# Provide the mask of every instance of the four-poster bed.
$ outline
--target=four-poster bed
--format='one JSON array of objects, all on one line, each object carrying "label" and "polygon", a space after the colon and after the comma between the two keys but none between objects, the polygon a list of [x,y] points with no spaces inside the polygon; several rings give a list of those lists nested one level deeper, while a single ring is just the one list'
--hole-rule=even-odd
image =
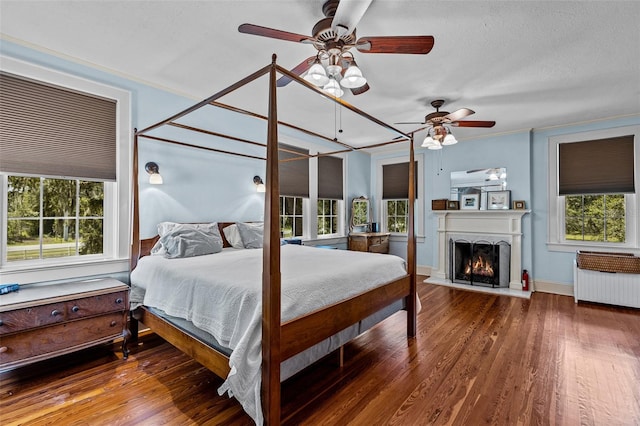
[{"label": "four-poster bed", "polygon": [[[144,138],[184,146],[205,149],[221,153],[266,160],[266,187],[264,210],[264,232],[261,257],[261,285],[258,324],[261,335],[258,345],[262,359],[260,367],[261,389],[258,402],[258,422],[263,414],[266,424],[280,424],[280,397],[281,363],[369,317],[394,303],[402,300],[407,314],[407,336],[414,337],[416,333],[416,313],[417,309],[415,267],[414,205],[415,199],[413,138],[340,99],[327,94],[276,64],[274,54],[272,63],[242,80],[193,106],[169,118],[135,133],[133,176],[134,213],[132,254],[131,263],[133,285],[140,273],[134,270],[142,264],[157,238],[140,240],[138,180],[138,138]],[[386,278],[382,275],[379,282],[367,277],[367,285],[360,290],[353,290],[344,297],[335,297],[325,304],[290,317],[281,299],[283,291],[290,291],[291,276],[287,276],[288,260],[280,255],[297,249],[281,247],[279,209],[278,126],[282,125],[302,131],[306,130],[277,121],[276,73],[287,76],[301,85],[339,104],[360,116],[400,136],[392,141],[355,148],[339,142],[340,150],[315,155],[329,155],[405,141],[409,141],[409,191],[407,260],[402,272]],[[217,106],[267,120],[267,137],[265,158],[224,150],[210,148],[150,135],[150,131],[167,125],[176,126],[182,129],[218,136],[241,142],[256,143],[177,123],[177,120],[205,106]],[[134,317],[166,340],[186,353],[224,379],[236,373],[235,365],[229,366],[234,354],[213,347],[203,339],[186,332],[184,327],[172,323],[170,317],[161,315],[151,307],[142,305],[135,310]],[[266,74],[269,76],[269,96],[268,115],[265,117],[218,103],[217,99]],[[339,251],[348,256],[374,256],[375,263],[394,256]],[[334,256],[339,254],[337,250],[323,250]],[[230,223],[218,223],[218,227],[222,230]],[[230,245],[221,231],[224,246]],[[303,247],[299,249],[324,251]],[[314,134],[326,140],[331,139]]]}]

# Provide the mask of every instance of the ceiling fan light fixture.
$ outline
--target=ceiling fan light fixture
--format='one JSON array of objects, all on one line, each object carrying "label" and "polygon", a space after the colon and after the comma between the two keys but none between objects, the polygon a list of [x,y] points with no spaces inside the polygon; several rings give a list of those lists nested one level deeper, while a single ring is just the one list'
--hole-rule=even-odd
[{"label": "ceiling fan light fixture", "polygon": [[442,142],[442,145],[453,145],[458,143],[457,139],[449,132],[444,138]]},{"label": "ceiling fan light fixture", "polygon": [[321,87],[325,85],[329,82],[329,78],[320,62],[316,60],[316,61],[311,67],[307,73],[304,77],[304,81],[305,80],[314,85],[318,87]]},{"label": "ceiling fan light fixture", "polygon": [[438,143],[429,135],[426,136],[421,146],[424,147],[428,147]]},{"label": "ceiling fan light fixture", "polygon": [[430,150],[438,150],[442,149],[442,145],[440,143],[436,142],[433,144],[426,147]]},{"label": "ceiling fan light fixture", "polygon": [[333,96],[336,97],[341,97],[344,93],[337,81],[332,77],[330,77],[328,83],[322,89],[329,93]]},{"label": "ceiling fan light fixture", "polygon": [[361,71],[357,65],[353,61],[346,71],[340,83],[343,87],[351,89],[352,88],[358,88],[364,86],[367,82],[366,78],[364,78]]}]

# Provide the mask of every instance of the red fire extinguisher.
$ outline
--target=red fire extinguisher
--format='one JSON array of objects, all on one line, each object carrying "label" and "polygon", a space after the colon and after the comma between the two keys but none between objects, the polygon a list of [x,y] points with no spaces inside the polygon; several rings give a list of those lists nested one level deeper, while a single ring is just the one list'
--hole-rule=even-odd
[{"label": "red fire extinguisher", "polygon": [[527,270],[525,269],[522,274],[522,290],[524,291],[528,291],[529,289],[529,275]]}]

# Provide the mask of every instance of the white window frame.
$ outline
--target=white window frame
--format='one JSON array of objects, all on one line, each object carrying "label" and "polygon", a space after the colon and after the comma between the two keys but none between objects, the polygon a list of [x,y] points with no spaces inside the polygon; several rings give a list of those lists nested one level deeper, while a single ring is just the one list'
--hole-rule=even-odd
[{"label": "white window frame", "polygon": [[[105,182],[104,195],[104,255],[55,258],[5,263],[7,247],[6,226],[0,230],[0,283],[16,283],[24,284],[38,282],[66,280],[128,271],[131,229],[130,221],[132,132],[131,127],[131,93],[125,90],[6,56],[0,54],[0,62],[2,71],[34,80],[109,99],[116,101],[116,131],[117,151],[116,182]],[[7,174],[0,174],[0,212],[2,223],[7,224]],[[55,178],[59,176],[44,176]]]},{"label": "white window frame", "polygon": [[[640,211],[640,173],[637,172],[640,166],[640,126],[626,126],[621,127],[554,136],[548,138],[548,204],[549,208],[548,219],[547,246],[550,251],[573,252],[580,250],[610,250],[637,251],[640,247],[640,227],[635,219]],[[626,241],[622,243],[585,241],[565,240],[565,197],[558,195],[558,152],[560,144],[617,137],[627,135],[634,135],[634,150],[635,186],[636,194],[625,194],[626,228]]]},{"label": "white window frame", "polygon": [[[416,237],[424,237],[424,154],[415,154],[414,159],[417,163],[417,176],[418,186],[416,194],[416,198],[414,208],[414,224]],[[378,205],[379,209],[378,217],[382,232],[389,232],[387,229],[387,200],[382,200],[383,178],[383,166],[386,165],[409,162],[409,156],[380,159],[376,161],[376,196],[379,201]],[[409,233],[391,233],[391,235],[406,238]]]},{"label": "white window frame", "polygon": [[330,215],[330,217],[335,217],[336,225],[337,232],[329,234],[317,234],[317,221],[316,224],[316,237],[319,239],[334,238],[342,236],[341,230],[344,229],[343,223],[344,211],[344,201],[336,199],[326,199],[316,198],[316,222],[319,217],[320,213],[317,209],[317,205],[320,200],[337,201],[337,211],[335,215]]}]

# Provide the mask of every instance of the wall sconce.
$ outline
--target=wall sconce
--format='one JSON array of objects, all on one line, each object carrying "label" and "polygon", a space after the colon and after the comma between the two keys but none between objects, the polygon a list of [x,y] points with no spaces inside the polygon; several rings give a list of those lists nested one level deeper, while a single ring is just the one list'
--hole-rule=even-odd
[{"label": "wall sconce", "polygon": [[154,184],[156,185],[163,184],[163,179],[159,172],[159,166],[154,162],[150,162],[146,163],[145,168],[146,172],[150,174],[149,181],[150,184]]},{"label": "wall sconce", "polygon": [[264,193],[266,190],[266,188],[262,180],[259,176],[254,176],[253,178],[253,182],[256,186],[256,191],[259,193]]}]

